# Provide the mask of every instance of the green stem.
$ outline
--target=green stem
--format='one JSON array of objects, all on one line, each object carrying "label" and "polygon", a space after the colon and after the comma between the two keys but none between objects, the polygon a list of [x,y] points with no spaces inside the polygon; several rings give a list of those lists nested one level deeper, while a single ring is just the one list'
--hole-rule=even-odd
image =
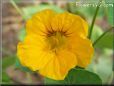
[{"label": "green stem", "polygon": [[94,47],[102,37],[107,33],[113,29],[114,29],[114,27],[112,27],[106,31],[97,39],[96,40],[93,44]]},{"label": "green stem", "polygon": [[94,17],[93,18],[92,23],[90,27],[90,30],[88,38],[91,39],[93,28],[96,18],[97,14],[99,10],[99,8],[101,4],[101,1],[103,0],[100,0],[98,5],[97,6]]},{"label": "green stem", "polygon": [[14,1],[14,0],[9,1],[11,2],[11,3],[17,11],[23,18],[24,19],[25,19],[23,15],[22,9],[21,11],[20,9],[16,4]]}]

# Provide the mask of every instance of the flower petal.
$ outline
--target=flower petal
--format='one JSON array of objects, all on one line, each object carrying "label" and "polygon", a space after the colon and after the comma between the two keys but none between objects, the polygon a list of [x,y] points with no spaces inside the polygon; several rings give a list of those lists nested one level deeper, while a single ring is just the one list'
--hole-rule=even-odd
[{"label": "flower petal", "polygon": [[32,34],[36,33],[38,35],[46,35],[46,34],[48,30],[52,30],[50,24],[50,23],[52,19],[55,14],[55,12],[51,10],[47,9],[46,10],[39,12],[35,14],[34,14],[32,18],[28,20],[26,24],[27,34],[29,34],[34,33]]},{"label": "flower petal", "polygon": [[92,42],[86,38],[81,37],[77,36],[73,37],[72,36],[69,40],[69,45],[68,43],[69,47],[69,51],[70,50],[75,53],[75,54],[77,58],[78,66],[82,67],[86,67],[89,63],[90,65],[90,63],[94,50],[92,46]]},{"label": "flower petal", "polygon": [[[51,10],[45,10],[35,14],[32,18],[27,21],[26,27],[27,35],[25,38],[24,42],[20,42],[18,45],[17,54],[20,60],[20,61],[23,65],[28,67],[34,71],[40,70],[39,71],[39,73],[49,78],[51,78],[57,80],[63,80],[67,74],[70,69],[76,66],[85,67],[89,64],[93,53],[93,49],[91,41],[90,42],[87,38],[88,30],[88,24],[79,16],[66,12],[59,14],[57,14]],[[51,42],[57,42],[57,43],[52,44],[54,45],[60,42],[61,43],[65,43],[60,45],[61,46],[54,47],[52,48]],[[53,36],[57,35],[55,39],[53,40],[55,41],[49,41],[48,35],[49,36]],[[63,35],[59,36],[58,34],[54,34],[59,32]],[[59,37],[64,36],[64,42],[62,38]],[[55,40],[56,38],[58,40],[56,41]],[[59,40],[61,40],[62,41],[57,41]]]},{"label": "flower petal", "polygon": [[48,77],[49,78],[51,78],[57,80],[63,80],[67,74],[69,70],[77,65],[77,61],[75,55],[67,50],[61,50],[56,54],[58,55],[54,57],[56,58],[52,58],[54,59],[50,61],[44,68],[39,70],[39,72],[40,74]]},{"label": "flower petal", "polygon": [[51,60],[54,56],[52,52],[48,50],[47,46],[46,48],[46,42],[45,44],[44,38],[36,36],[30,35],[28,37],[27,35],[24,42],[20,42],[18,45],[17,54],[20,60],[23,65],[28,67],[32,69],[34,71],[39,70],[39,69],[44,67],[47,63],[47,62]]},{"label": "flower petal", "polygon": [[82,34],[80,35],[87,36],[88,34],[88,26],[87,22],[83,20],[80,16],[76,15],[66,12],[59,14],[57,14],[52,20],[51,25],[52,27],[55,31],[59,29],[60,31],[67,32],[67,34],[75,33],[79,35]]}]

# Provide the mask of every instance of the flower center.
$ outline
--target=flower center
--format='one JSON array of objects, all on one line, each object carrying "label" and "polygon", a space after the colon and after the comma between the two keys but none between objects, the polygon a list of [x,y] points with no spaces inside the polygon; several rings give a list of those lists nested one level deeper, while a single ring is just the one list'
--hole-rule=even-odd
[{"label": "flower center", "polygon": [[48,42],[50,47],[50,49],[55,51],[56,50],[64,45],[66,40],[66,36],[61,32],[54,32],[50,34],[49,34],[48,38]]}]

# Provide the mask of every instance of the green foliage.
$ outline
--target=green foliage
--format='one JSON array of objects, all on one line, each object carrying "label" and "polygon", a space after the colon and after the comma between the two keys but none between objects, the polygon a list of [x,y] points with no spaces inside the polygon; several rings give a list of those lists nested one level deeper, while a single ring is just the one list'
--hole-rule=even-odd
[{"label": "green foliage", "polygon": [[7,68],[9,66],[13,64],[14,64],[15,60],[15,56],[11,57],[4,57],[2,60],[2,66],[3,70]]},{"label": "green foliage", "polygon": [[10,77],[4,72],[2,72],[2,82],[6,82],[4,83],[8,82],[11,82]]},{"label": "green foliage", "polygon": [[[90,19],[92,19],[94,14],[95,14],[96,7],[90,6],[83,7],[79,6],[76,6],[76,2],[72,2],[74,3],[69,3],[66,8],[68,8],[68,10],[71,10],[69,11],[75,14],[78,14],[83,17]],[[97,18],[102,18],[104,15],[104,8],[102,7],[101,6],[97,15]]]},{"label": "green foliage", "polygon": [[14,64],[15,60],[15,56],[11,57],[4,57],[2,60],[2,82],[6,82],[10,83],[11,81],[9,77],[6,73],[6,68],[13,64]]},{"label": "green foliage", "polygon": [[[109,32],[102,37],[97,43],[95,46],[95,48],[103,49],[107,48],[112,49],[113,47],[113,32],[111,31]],[[99,26],[95,25],[93,30],[92,37],[92,42],[94,42],[97,38],[103,34],[103,32],[101,28]]]},{"label": "green foliage", "polygon": [[108,48],[112,49],[113,47],[113,33],[110,32],[108,33],[99,40],[101,41],[98,41],[95,47],[103,49],[104,48]]},{"label": "green foliage", "polygon": [[41,4],[37,6],[33,6],[29,7],[31,6],[24,8],[22,8],[23,13],[25,17],[25,19],[27,19],[31,18],[32,15],[37,12],[41,11],[45,9],[50,9],[55,10],[53,11],[60,13],[64,11],[60,8],[54,5],[42,4]]},{"label": "green foliage", "polygon": [[113,10],[114,10],[113,7],[108,7],[107,10],[108,12],[107,13],[108,21],[110,25],[113,25],[114,18],[113,20],[114,16],[113,13],[114,15]]},{"label": "green foliage", "polygon": [[45,78],[45,84],[70,84],[68,85],[75,84],[102,84],[102,82],[99,76],[94,73],[88,71],[84,69],[76,68],[71,70],[70,70],[68,74],[64,80],[54,80],[47,78]]}]

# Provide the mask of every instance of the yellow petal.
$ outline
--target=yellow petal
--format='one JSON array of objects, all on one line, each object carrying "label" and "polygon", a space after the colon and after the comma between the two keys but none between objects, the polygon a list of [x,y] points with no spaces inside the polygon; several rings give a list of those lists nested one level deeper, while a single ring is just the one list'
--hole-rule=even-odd
[{"label": "yellow petal", "polygon": [[47,49],[46,50],[46,46],[44,38],[40,37],[34,35],[33,37],[33,35],[29,35],[28,37],[27,35],[24,42],[20,42],[18,45],[17,54],[19,58],[19,59],[23,65],[28,67],[32,69],[33,71],[38,70],[41,68],[43,68],[48,62],[49,61],[54,57],[53,53]]},{"label": "yellow petal", "polygon": [[80,16],[76,15],[66,12],[59,14],[57,14],[52,20],[51,25],[54,30],[56,31],[60,30],[59,31],[67,32],[67,34],[75,33],[76,34],[86,36],[88,35],[88,26],[87,22],[83,20]]},{"label": "yellow petal", "polygon": [[46,35],[46,34],[48,30],[52,30],[50,24],[50,23],[52,19],[55,14],[55,12],[51,10],[47,9],[46,10],[36,13],[35,13],[31,19],[27,20],[26,27],[27,33],[29,34],[33,33],[34,35],[36,33],[38,35]]},{"label": "yellow petal", "polygon": [[67,50],[60,50],[59,52],[58,50],[57,56],[56,54],[55,58],[52,59],[44,68],[39,70],[39,72],[40,74],[45,76],[49,78],[51,78],[57,80],[63,80],[68,73],[68,71],[72,68],[73,68],[77,65],[77,61],[75,55]]},{"label": "yellow petal", "polygon": [[90,65],[90,63],[94,50],[92,46],[92,42],[86,38],[85,38],[78,36],[74,36],[76,37],[71,37],[69,40],[69,47],[70,45],[69,49],[73,52],[74,52],[77,58],[78,66],[82,67],[86,67],[89,63]]}]

